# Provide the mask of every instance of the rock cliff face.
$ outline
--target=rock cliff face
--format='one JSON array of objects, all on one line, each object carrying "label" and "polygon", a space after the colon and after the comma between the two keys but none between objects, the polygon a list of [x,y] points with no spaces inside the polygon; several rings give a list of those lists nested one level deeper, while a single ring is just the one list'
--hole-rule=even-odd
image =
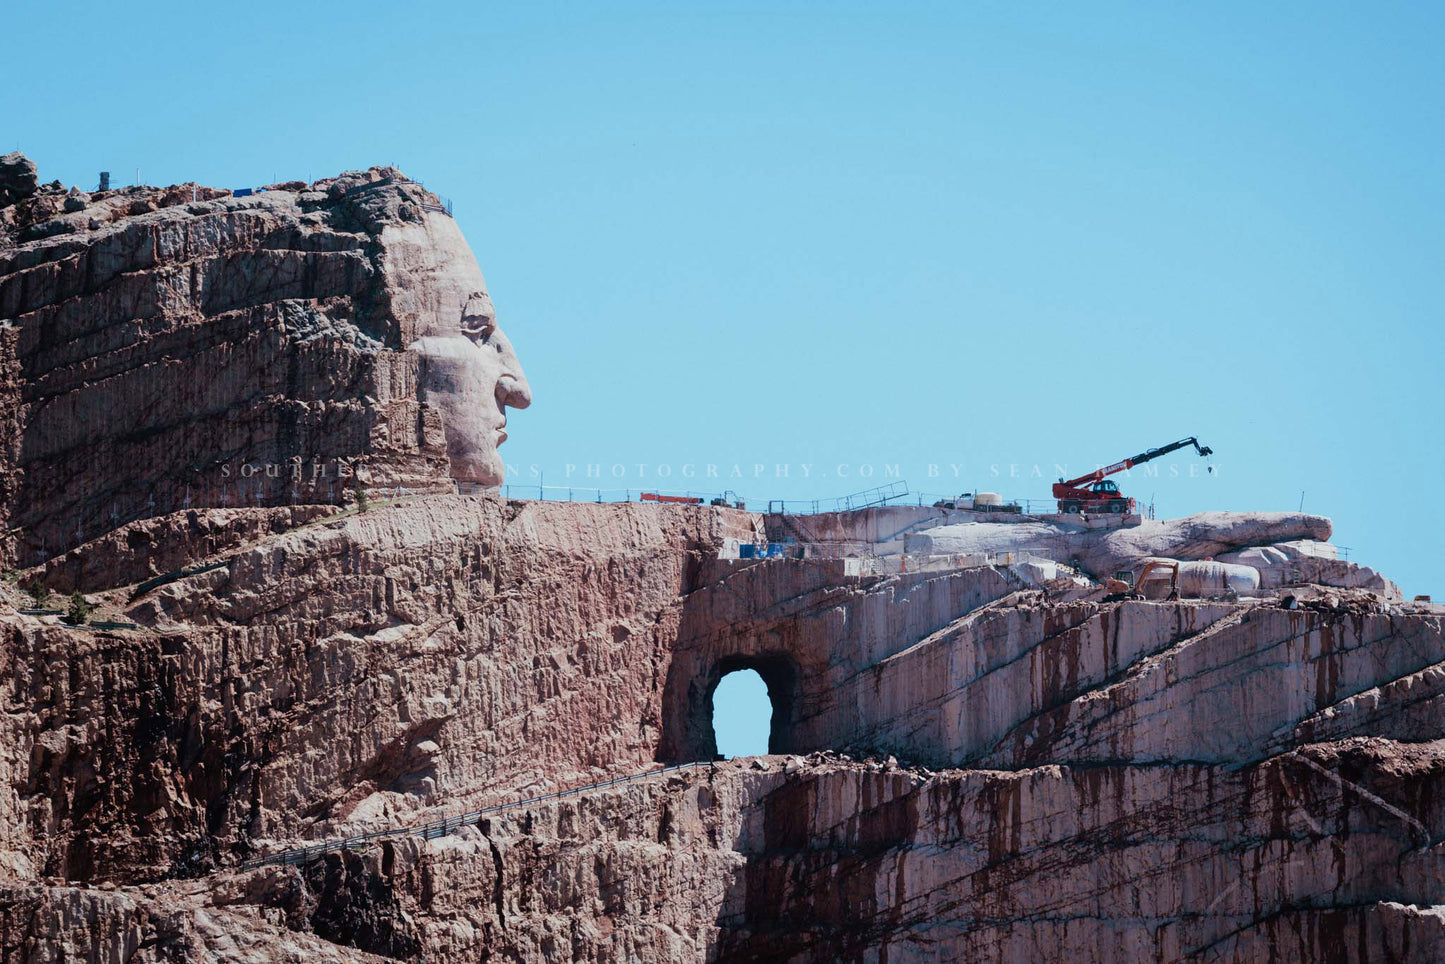
[{"label": "rock cliff face", "polygon": [[[1033,589],[1007,566],[976,561],[880,576],[842,559],[725,560],[722,549],[798,523],[718,506],[549,504],[439,493],[454,470],[444,414],[401,385],[424,375],[404,329],[429,312],[397,265],[427,263],[428,197],[390,172],[267,192],[265,203],[178,189],[177,212],[131,210],[165,191],[73,198],[0,158],[9,246],[1,251],[6,376],[0,386],[0,442],[21,585],[86,591],[107,623],[77,628],[25,612],[13,579],[0,586],[0,959],[27,960],[938,960],[1436,960],[1445,952],[1445,613],[1403,602],[1356,566],[1267,575],[1280,560],[1326,559],[1327,519],[1198,516],[1133,532],[1047,533],[1100,568],[1167,550],[1187,559],[1230,551],[1290,592],[1251,599],[1115,600],[1075,579]],[[526,804],[439,839],[400,838],[291,867],[241,868],[242,859],[317,840],[409,825],[715,753],[712,695],[723,674],[747,667],[762,673],[773,701],[772,753]],[[355,512],[305,487],[223,507],[225,457],[261,451],[355,459],[374,480],[407,480],[409,494]],[[978,530],[954,524],[909,533],[929,512],[813,520],[848,539],[973,553]],[[150,251],[101,287],[85,288],[102,252]],[[106,301],[129,287],[176,298],[157,316]],[[127,494],[190,487],[191,506],[137,505]],[[96,445],[132,461],[63,474]],[[262,396],[311,428],[274,432]],[[148,405],[144,432],[114,408],[127,398]],[[158,255],[179,238],[198,247],[174,265]],[[1012,522],[1000,546],[1038,535]]]},{"label": "rock cliff face", "polygon": [[[844,576],[839,561],[715,559],[727,538],[752,538],[763,520],[731,509],[528,503],[437,495],[258,536],[192,563],[224,563],[139,594],[129,585],[98,595],[144,631],[86,632],[7,615],[4,830],[10,919],[52,921],[22,945],[148,947],[154,956],[311,954],[317,940],[392,956],[495,953],[527,959],[686,960],[723,956],[1039,959],[1069,946],[1073,960],[1275,955],[1287,959],[1371,958],[1358,948],[1395,947],[1402,959],[1445,947],[1438,908],[1445,793],[1445,629],[1440,615],[1365,596],[1288,611],[1266,602],[1057,602],[1014,590],[994,567],[900,576]],[[449,839],[401,841],[297,869],[227,870],[241,857],[298,842],[396,826],[712,752],[711,691],[726,670],[756,666],[775,690],[774,751],[759,769],[743,761],[523,809]]]},{"label": "rock cliff face", "polygon": [[285,183],[245,196],[189,184],[162,189],[139,187],[86,194],[36,182],[8,171],[0,160],[0,194],[16,200],[0,208],[0,484],[9,553],[23,565],[34,564],[129,522],[188,508],[341,502],[360,476],[372,487],[430,491],[450,487],[447,432],[439,406],[426,404],[419,389],[425,361],[411,346],[442,324],[455,324],[471,294],[491,308],[480,279],[448,277],[476,263],[436,197],[391,168],[378,168],[309,184]]}]

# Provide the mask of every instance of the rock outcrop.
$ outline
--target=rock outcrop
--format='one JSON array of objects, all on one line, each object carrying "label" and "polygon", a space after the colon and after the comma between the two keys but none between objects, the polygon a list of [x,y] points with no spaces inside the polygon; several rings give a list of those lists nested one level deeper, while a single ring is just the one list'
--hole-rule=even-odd
[{"label": "rock outcrop", "polygon": [[[1445,730],[1438,714],[1445,646],[1443,618],[1373,596],[1287,611],[1268,601],[1056,602],[1016,591],[995,567],[892,576],[845,576],[841,561],[716,559],[726,540],[757,538],[761,517],[723,508],[509,502],[432,495],[338,519],[323,518],[191,561],[225,563],[135,595],[133,585],[96,595],[145,631],[94,632],[8,615],[7,693],[4,822],[12,915],[43,911],[64,933],[245,959],[239,927],[258,956],[319,939],[390,956],[494,953],[526,959],[687,960],[721,956],[1035,958],[1067,945],[1073,959],[1229,957],[1272,946],[1282,958],[1313,959],[1342,933],[1420,952],[1445,940],[1436,910],[1445,810]],[[774,689],[774,757],[757,768],[743,761],[525,809],[450,839],[400,841],[309,867],[236,873],[237,860],[296,842],[386,828],[712,752],[711,691],[726,670],[756,667]]]},{"label": "rock outcrop", "polygon": [[479,319],[470,337],[496,347],[490,359],[511,358],[467,243],[435,196],[388,167],[305,184],[293,181],[242,195],[193,184],[68,194],[59,184],[34,187],[34,165],[9,154],[0,165],[0,210],[0,505],[10,558],[30,566],[134,521],[184,509],[344,502],[359,484],[381,491],[442,491],[456,479],[500,481],[460,467],[495,449],[501,416],[473,425],[488,405],[522,407],[531,400],[520,373],[491,401],[498,375],[461,393],[470,404],[459,412],[451,390],[426,391],[430,356],[417,345],[449,345],[468,319]]},{"label": "rock outcrop", "polygon": [[[926,510],[811,519],[815,532],[932,557],[921,572],[857,565],[859,558],[726,559],[726,547],[807,529],[809,522],[713,506],[528,502],[449,492],[451,479],[492,476],[499,416],[529,400],[519,368],[484,374],[496,407],[457,437],[471,394],[437,387],[466,371],[460,337],[502,356],[489,302],[429,251],[456,230],[421,188],[386,170],[240,197],[188,186],[80,195],[30,182],[3,158],[6,247],[0,250],[0,482],[22,570],[0,585],[0,957],[9,960],[1009,960],[1434,960],[1445,953],[1445,608],[1404,603],[1384,578],[1330,556],[1326,518],[1224,513],[1108,530],[1057,523],[960,524]],[[524,803],[437,838],[399,837],[290,866],[243,866],[244,860],[315,841],[407,826],[716,754],[712,699],[721,677],[740,668],[761,673],[773,704],[770,753]],[[1146,559],[1215,560],[1261,573],[1259,596],[1120,600],[1089,579],[1030,578],[985,553],[1031,550],[1099,577]],[[327,488],[256,480],[240,507],[226,460],[344,460],[393,497],[343,510]],[[20,588],[86,593],[99,612],[83,627],[27,608]]]},{"label": "rock outcrop", "polygon": [[39,187],[37,165],[18,151],[0,155],[0,208],[7,207],[32,197]]},{"label": "rock outcrop", "polygon": [[1153,558],[1190,562],[1209,560],[1256,569],[1259,577],[1244,580],[1252,587],[1277,588],[1293,582],[1368,589],[1394,599],[1402,598],[1399,587],[1373,570],[1337,557],[1335,547],[1328,545],[1332,526],[1324,516],[1277,512],[1206,512],[1178,519],[1141,521],[1138,525],[1095,528],[1064,521],[1020,521],[1006,524],[936,521],[924,528],[902,534],[905,551],[921,555],[1017,552],[1035,552],[1053,559],[1066,560],[1101,580],[1120,570],[1134,570]]}]

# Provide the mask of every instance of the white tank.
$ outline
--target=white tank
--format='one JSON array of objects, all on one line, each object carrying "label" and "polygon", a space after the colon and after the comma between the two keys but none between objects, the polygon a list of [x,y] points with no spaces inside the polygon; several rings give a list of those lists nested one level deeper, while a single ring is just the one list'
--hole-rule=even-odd
[{"label": "white tank", "polygon": [[978,492],[973,499],[976,506],[1002,506],[1002,498],[1000,494],[992,492]]},{"label": "white tank", "polygon": [[1181,563],[1179,569],[1179,588],[1181,595],[1197,596],[1221,593],[1230,590],[1242,595],[1253,595],[1260,587],[1260,573],[1255,567],[1217,562],[1191,561]]}]

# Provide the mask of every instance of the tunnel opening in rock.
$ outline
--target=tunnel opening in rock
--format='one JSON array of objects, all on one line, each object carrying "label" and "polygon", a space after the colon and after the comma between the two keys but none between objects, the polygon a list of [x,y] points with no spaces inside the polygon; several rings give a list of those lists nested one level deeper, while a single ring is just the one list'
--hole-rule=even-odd
[{"label": "tunnel opening in rock", "polygon": [[732,657],[719,662],[707,701],[705,740],[712,756],[730,757],[791,752],[791,730],[796,674],[790,661],[781,657]]},{"label": "tunnel opening in rock", "polygon": [[724,758],[767,754],[773,711],[763,678],[753,669],[742,669],[726,674],[720,681],[713,695],[713,727],[718,755]]}]

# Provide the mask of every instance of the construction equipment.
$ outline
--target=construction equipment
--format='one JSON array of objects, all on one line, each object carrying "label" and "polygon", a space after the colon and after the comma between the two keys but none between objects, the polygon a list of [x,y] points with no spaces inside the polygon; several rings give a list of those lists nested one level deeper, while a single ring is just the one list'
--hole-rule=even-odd
[{"label": "construction equipment", "polygon": [[1154,570],[1166,568],[1170,570],[1170,589],[1167,599],[1171,601],[1179,599],[1179,562],[1171,560],[1151,560],[1143,567],[1136,580],[1131,570],[1120,570],[1115,572],[1114,576],[1105,580],[1105,602],[1145,599],[1144,584]]},{"label": "construction equipment", "polygon": [[1152,560],[1146,564],[1135,583],[1137,597],[1142,599],[1144,583],[1152,571],[1158,568],[1168,568],[1170,572],[1170,589],[1167,599],[1171,601],[1179,599],[1179,565],[1178,561]]},{"label": "construction equipment", "polygon": [[1103,600],[1105,602],[1113,602],[1133,598],[1135,596],[1132,583],[1132,572],[1128,570],[1118,570],[1113,577],[1106,578],[1105,583],[1106,594]]},{"label": "construction equipment", "polygon": [[1004,503],[1000,494],[991,492],[981,492],[977,493],[964,493],[957,498],[939,500],[932,504],[934,508],[962,509],[980,512],[1022,514],[1024,508],[1016,502]]},{"label": "construction equipment", "polygon": [[1203,458],[1212,454],[1212,448],[1200,445],[1194,436],[1164,446],[1146,451],[1070,480],[1061,479],[1052,486],[1053,495],[1058,501],[1059,513],[1102,513],[1131,514],[1136,511],[1136,500],[1123,494],[1109,476],[1192,445]]},{"label": "construction equipment", "polygon": [[651,492],[641,492],[640,501],[663,503],[671,503],[693,505],[700,505],[703,500],[699,497],[669,495]]}]

